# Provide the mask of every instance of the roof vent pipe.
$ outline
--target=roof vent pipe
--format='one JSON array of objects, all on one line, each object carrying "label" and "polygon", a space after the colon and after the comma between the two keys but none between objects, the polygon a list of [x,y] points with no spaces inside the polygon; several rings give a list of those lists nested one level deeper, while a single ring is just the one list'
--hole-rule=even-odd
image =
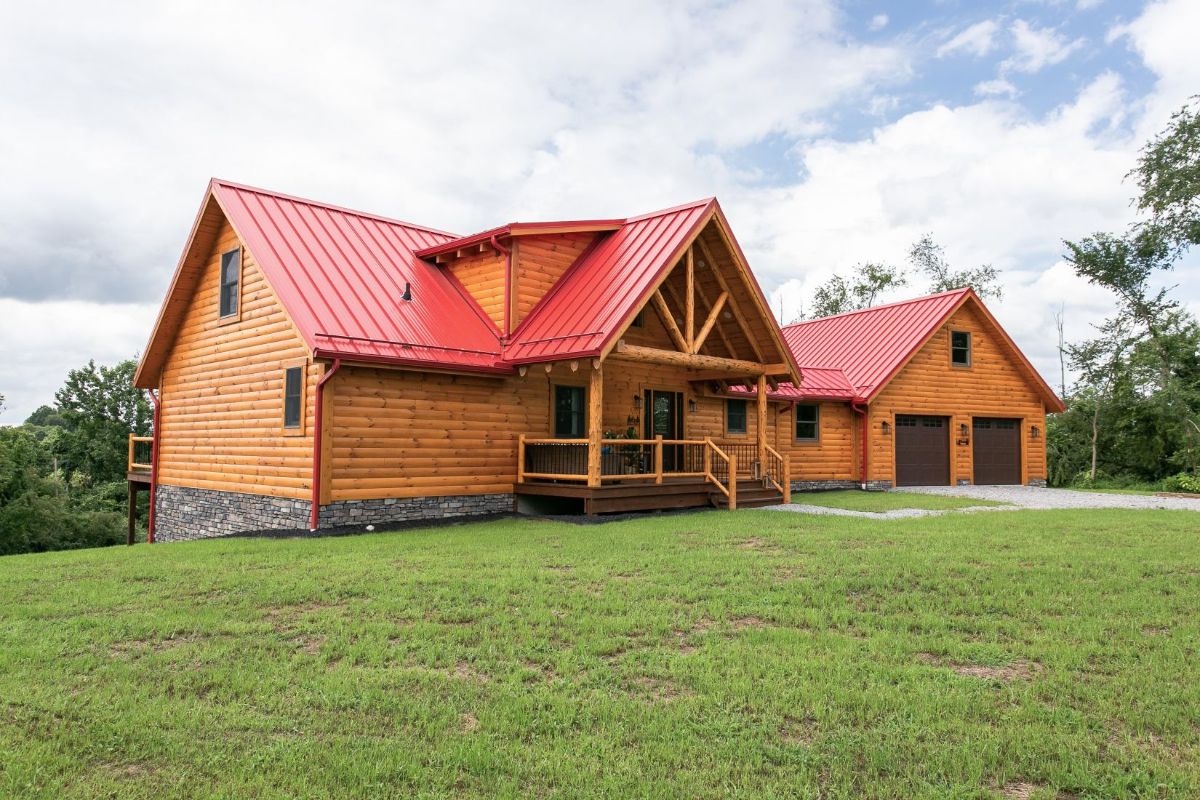
[{"label": "roof vent pipe", "polygon": [[403,294],[402,293],[401,299],[405,301],[411,301],[412,299],[411,287],[409,282],[406,282]]}]

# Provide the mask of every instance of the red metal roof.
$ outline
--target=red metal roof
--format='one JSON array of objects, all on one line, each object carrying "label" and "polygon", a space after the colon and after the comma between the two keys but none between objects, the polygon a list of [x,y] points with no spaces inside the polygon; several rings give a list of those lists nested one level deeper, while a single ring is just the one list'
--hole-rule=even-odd
[{"label": "red metal roof", "polygon": [[[964,288],[795,324],[783,328],[782,333],[798,364],[817,365],[842,372],[852,388],[854,399],[869,402],[901,370],[908,360],[949,317],[966,302],[972,301],[1026,369],[1037,389],[1051,409],[1062,410],[1062,403],[996,321],[972,289]],[[801,392],[807,387],[810,373],[816,373],[813,367],[802,368],[804,379]]]},{"label": "red metal roof", "polygon": [[[802,380],[799,388],[788,382],[779,383],[776,389],[768,391],[768,398],[789,401],[807,401],[816,400],[853,401],[857,399],[857,395],[843,372],[839,369],[805,366],[800,366]],[[757,389],[739,385],[729,387],[729,392],[737,395],[756,396]]]},{"label": "red metal roof", "polygon": [[645,303],[658,278],[676,263],[684,247],[698,231],[716,207],[715,197],[627,220],[620,228],[602,239],[576,262],[534,308],[514,332],[504,354],[505,361],[513,363],[598,355],[630,316]]},{"label": "red metal roof", "polygon": [[[714,214],[729,231],[715,197],[628,219],[511,224],[462,238],[430,228],[220,180],[212,180],[200,215],[212,213],[214,201],[250,252],[314,356],[459,370],[511,372],[518,363],[599,356],[648,297],[655,284],[680,258],[684,248]],[[489,240],[493,236],[512,236],[568,229],[598,231],[598,238],[543,297],[505,344],[491,320],[451,273],[423,258]],[[194,228],[150,344],[138,374],[147,385],[153,385],[175,328],[167,309],[178,310],[191,288],[180,276],[194,244],[203,247]],[[750,281],[765,309],[761,291],[751,275]],[[408,284],[412,300],[401,298]]]},{"label": "red metal roof", "polygon": [[822,366],[841,370],[860,399],[870,398],[888,381],[907,359],[960,303],[970,290],[962,289],[790,325],[781,330],[798,363]]},{"label": "red metal roof", "polygon": [[[212,192],[314,354],[320,357],[345,357],[357,360],[489,370],[508,370],[500,363],[499,334],[479,308],[441,269],[414,256],[415,251],[456,238],[432,229],[217,180],[212,181]],[[402,300],[406,283],[410,285],[411,301]]]}]

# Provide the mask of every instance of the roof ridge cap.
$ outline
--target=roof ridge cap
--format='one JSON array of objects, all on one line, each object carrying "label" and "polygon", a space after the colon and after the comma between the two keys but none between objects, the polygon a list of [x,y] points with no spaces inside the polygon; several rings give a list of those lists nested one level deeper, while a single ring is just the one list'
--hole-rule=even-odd
[{"label": "roof ridge cap", "polygon": [[219,185],[242,191],[283,199],[288,201],[335,211],[355,216],[384,222],[451,238],[461,238],[456,234],[427,226],[369,212],[311,199],[214,177],[210,181],[210,185]]},{"label": "roof ridge cap", "polygon": [[831,320],[884,309],[926,301],[941,297],[958,294],[966,294],[973,291],[969,286],[956,289],[948,290],[907,299],[845,312],[828,316],[794,322],[782,327],[783,330],[819,322]]},{"label": "roof ridge cap", "polygon": [[717,203],[717,196],[709,196],[704,198],[670,207],[645,213],[638,215],[629,217],[624,220],[625,224],[642,221],[669,214]]}]

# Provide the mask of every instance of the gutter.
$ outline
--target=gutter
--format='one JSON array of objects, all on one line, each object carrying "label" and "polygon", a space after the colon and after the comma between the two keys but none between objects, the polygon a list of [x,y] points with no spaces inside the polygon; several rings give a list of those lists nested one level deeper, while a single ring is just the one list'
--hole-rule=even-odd
[{"label": "gutter", "polygon": [[154,390],[146,390],[153,406],[153,433],[151,445],[151,469],[149,495],[149,507],[147,525],[147,543],[152,545],[155,541],[156,519],[156,497],[161,413],[160,398]]},{"label": "gutter", "polygon": [[853,411],[861,416],[861,454],[860,463],[861,467],[860,482],[860,488],[866,491],[868,482],[869,468],[869,456],[868,439],[869,435],[868,406],[858,401],[852,401],[850,406]]},{"label": "gutter", "polygon": [[335,358],[331,368],[319,379],[315,388],[313,444],[313,459],[312,492],[310,516],[310,531],[317,531],[319,519],[319,504],[321,492],[322,421],[323,411],[323,385],[339,371],[342,362],[340,358]]}]

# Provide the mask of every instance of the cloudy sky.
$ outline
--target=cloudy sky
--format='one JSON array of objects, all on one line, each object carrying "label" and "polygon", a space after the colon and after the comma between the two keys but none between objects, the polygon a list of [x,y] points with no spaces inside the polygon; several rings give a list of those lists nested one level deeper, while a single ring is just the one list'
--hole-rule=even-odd
[{"label": "cloudy sky", "polygon": [[[1065,303],[1069,339],[1083,336],[1111,307],[1110,297],[1076,279],[1061,258],[1063,240],[1127,226],[1134,187],[1125,178],[1139,147],[1200,85],[1193,35],[1200,29],[1200,3],[1190,0],[1143,3],[1108,0],[895,3],[821,0],[665,3],[618,0],[572,8],[570,3],[272,3],[204,1],[168,3],[6,3],[0,9],[0,391],[9,401],[0,423],[16,423],[51,396],[68,369],[92,359],[110,363],[141,350],[210,175],[466,233],[511,220],[624,216],[717,194],[773,305],[791,320],[818,283],[862,260],[902,261],[908,244],[930,232],[958,267],[990,263],[1004,270],[1006,296],[993,310],[1052,383],[1058,384],[1052,313]],[[1200,311],[1200,267],[1194,259],[1171,277],[1193,310]]]}]

